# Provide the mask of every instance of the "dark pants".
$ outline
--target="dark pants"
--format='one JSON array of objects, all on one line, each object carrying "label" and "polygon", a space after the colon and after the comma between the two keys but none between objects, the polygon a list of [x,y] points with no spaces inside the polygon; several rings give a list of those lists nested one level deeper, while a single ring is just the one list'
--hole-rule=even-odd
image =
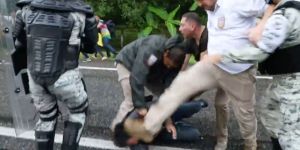
[{"label": "dark pants", "polygon": [[[202,101],[191,101],[183,104],[179,107],[175,113],[171,116],[172,120],[175,125],[177,133],[177,139],[174,141],[195,141],[200,139],[200,133],[197,128],[194,127],[184,122],[182,122],[182,119],[191,117],[194,114],[200,111],[203,106]],[[173,141],[172,136],[173,135],[166,130],[167,129],[162,129],[162,130],[158,135],[155,140],[164,141]]]},{"label": "dark pants", "polygon": [[185,118],[189,118],[196,113],[200,111],[203,107],[203,101],[199,100],[195,101],[191,101],[183,103],[175,112],[171,117],[173,122],[177,122],[180,121]]},{"label": "dark pants", "polygon": [[83,52],[82,53],[85,59],[89,58],[88,54]]},{"label": "dark pants", "polygon": [[112,56],[110,54],[111,51],[115,56],[117,54],[116,50],[110,45],[110,39],[108,38],[103,38],[103,45],[107,53],[107,57],[108,57]]},{"label": "dark pants", "polygon": [[101,51],[101,47],[98,45],[96,45],[96,49],[95,56],[96,58],[98,53],[99,53],[101,57],[105,57],[104,56]]},{"label": "dark pants", "polygon": [[[98,45],[96,45],[95,50],[96,48],[96,52],[94,54],[95,57],[97,57],[98,52],[101,56],[102,58],[104,56],[101,51],[101,47]],[[88,54],[83,52],[82,53],[85,59],[89,58]]]},{"label": "dark pants", "polygon": [[[175,141],[172,137],[172,134],[168,132],[165,128],[161,130],[155,139],[155,142],[166,142],[179,141],[190,142],[200,140],[201,136],[199,130],[196,128],[186,123],[181,121],[182,119],[191,117],[194,114],[200,111],[202,108],[207,107],[207,103],[205,101],[201,100],[196,100],[198,101],[192,101],[184,103],[183,103],[171,117],[175,125],[177,133],[177,138]],[[148,146],[143,144],[136,144],[138,145],[134,145],[130,146],[130,150],[148,150]],[[145,99],[150,99],[147,101],[152,101],[152,97],[149,97]]]}]

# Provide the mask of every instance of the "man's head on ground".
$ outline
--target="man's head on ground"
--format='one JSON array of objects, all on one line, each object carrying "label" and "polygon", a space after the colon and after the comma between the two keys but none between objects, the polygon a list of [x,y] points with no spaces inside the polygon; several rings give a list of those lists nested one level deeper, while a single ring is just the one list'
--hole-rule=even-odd
[{"label": "man's head on ground", "polygon": [[163,63],[168,69],[172,69],[179,68],[181,67],[183,63],[185,58],[185,54],[184,47],[182,40],[179,36],[175,36],[168,39],[168,41],[166,43],[166,48],[163,54]]},{"label": "man's head on ground", "polygon": [[113,140],[114,144],[120,147],[122,147],[134,145],[138,144],[141,141],[148,143],[149,143],[153,140],[154,136],[147,132],[144,127],[143,124],[144,123],[143,116],[140,116],[137,110],[135,109],[127,114],[123,121],[117,124],[116,125],[113,131]]},{"label": "man's head on ground", "polygon": [[197,31],[198,30],[200,30],[202,25],[201,22],[200,18],[198,14],[193,12],[188,12],[184,14],[181,19],[179,31],[180,31],[184,38],[194,38]]},{"label": "man's head on ground", "polygon": [[197,0],[197,2],[198,6],[204,8],[206,10],[208,10],[213,11],[215,7],[216,2],[218,1],[216,0]]},{"label": "man's head on ground", "polygon": [[124,121],[122,122],[117,124],[115,127],[113,134],[113,141],[116,146],[123,147],[127,146],[134,145],[138,144],[139,140],[136,138],[131,136],[125,131],[124,126]]}]

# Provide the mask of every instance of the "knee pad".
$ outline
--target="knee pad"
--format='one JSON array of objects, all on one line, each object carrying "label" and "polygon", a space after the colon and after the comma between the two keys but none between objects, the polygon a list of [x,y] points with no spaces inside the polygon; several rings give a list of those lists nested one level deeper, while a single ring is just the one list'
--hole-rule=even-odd
[{"label": "knee pad", "polygon": [[57,105],[53,106],[55,107],[49,109],[49,110],[42,112],[40,112],[40,119],[37,125],[35,133],[36,147],[37,150],[53,150],[54,139],[55,135],[55,131],[57,123],[57,122],[56,118],[58,114]]},{"label": "knee pad", "polygon": [[79,131],[82,127],[82,124],[68,121],[66,121],[64,125],[63,141],[61,149],[64,150],[77,150],[79,145],[79,140],[77,141],[78,136],[81,136],[79,135]]},{"label": "knee pad", "polygon": [[39,115],[41,120],[44,121],[52,121],[57,118],[59,112],[58,107],[58,106],[56,103],[55,105],[47,110],[43,111],[39,111]]},{"label": "knee pad", "polygon": [[[77,150],[79,145],[79,139],[81,135],[81,131],[83,127],[83,124],[78,122],[65,121],[64,127],[63,140],[62,146],[61,149],[64,150]],[[86,115],[88,107],[88,99],[86,99],[86,100],[77,106],[70,108],[69,106],[70,115],[74,115],[73,118],[75,115],[76,114],[82,114]]]},{"label": "knee pad", "polygon": [[70,113],[72,114],[83,113],[87,113],[88,107],[88,99],[87,99],[79,105],[75,107],[69,108]]},{"label": "knee pad", "polygon": [[44,131],[35,131],[36,145],[36,149],[39,150],[53,150],[54,139],[55,135],[55,131],[46,132]]}]

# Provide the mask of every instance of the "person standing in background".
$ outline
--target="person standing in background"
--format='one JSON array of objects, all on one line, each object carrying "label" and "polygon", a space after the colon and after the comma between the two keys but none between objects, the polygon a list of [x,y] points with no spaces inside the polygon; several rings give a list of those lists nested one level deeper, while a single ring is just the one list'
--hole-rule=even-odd
[{"label": "person standing in background", "polygon": [[107,55],[108,58],[111,57],[111,54],[109,53],[113,53],[113,55],[117,55],[117,51],[115,49],[110,43],[112,37],[111,36],[110,31],[109,31],[107,26],[104,22],[103,20],[99,19],[99,23],[97,27],[100,29],[102,37],[103,43],[103,47],[105,48]]}]

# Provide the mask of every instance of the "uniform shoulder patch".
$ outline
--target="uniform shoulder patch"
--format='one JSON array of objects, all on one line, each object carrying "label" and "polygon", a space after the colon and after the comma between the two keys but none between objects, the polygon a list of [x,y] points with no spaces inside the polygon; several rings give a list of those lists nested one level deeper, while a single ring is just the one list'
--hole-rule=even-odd
[{"label": "uniform shoulder patch", "polygon": [[147,65],[150,66],[151,66],[159,59],[153,54],[151,54],[148,59],[147,61]]}]

